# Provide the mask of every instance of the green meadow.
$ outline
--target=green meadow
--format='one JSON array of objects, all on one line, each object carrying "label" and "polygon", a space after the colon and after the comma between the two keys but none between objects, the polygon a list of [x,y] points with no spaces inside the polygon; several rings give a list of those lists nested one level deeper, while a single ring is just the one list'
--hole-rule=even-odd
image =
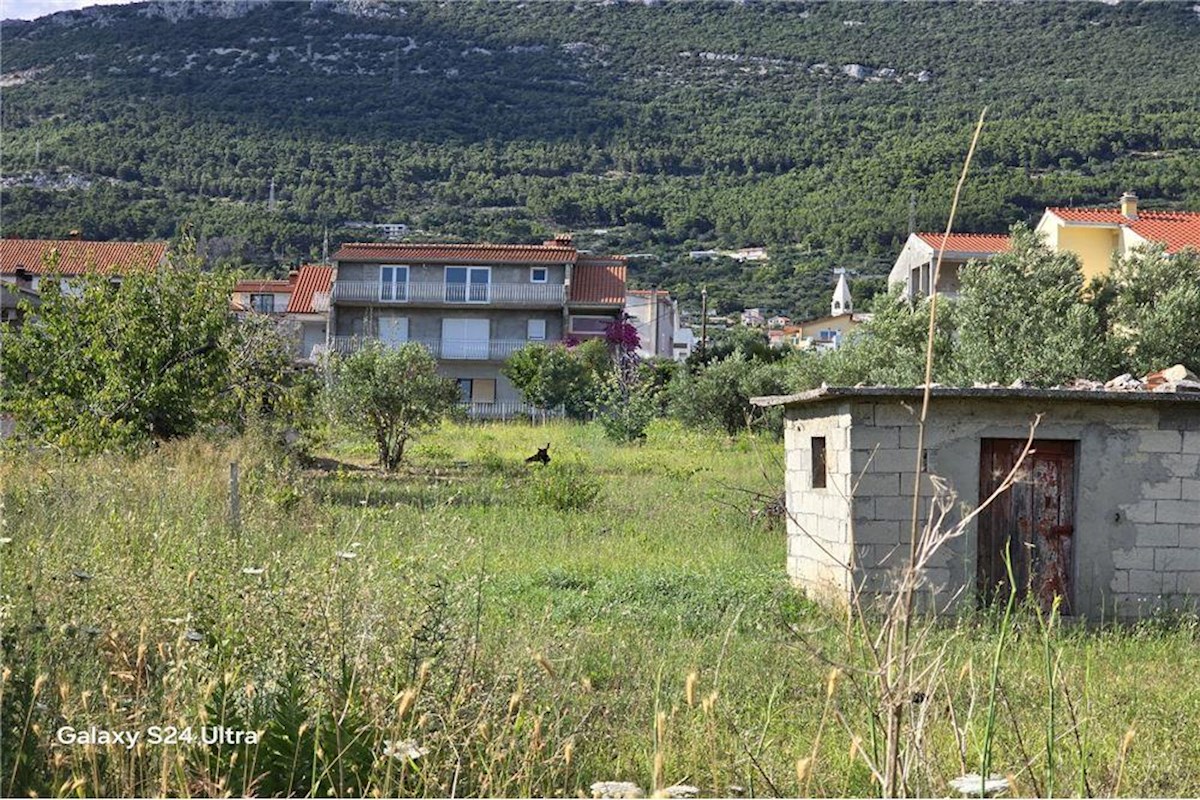
[{"label": "green meadow", "polygon": [[[863,632],[807,600],[787,583],[783,521],[753,512],[782,489],[782,444],[764,436],[724,437],[657,421],[641,446],[614,446],[594,425],[446,425],[413,445],[406,466],[390,476],[373,469],[368,444],[329,436],[304,464],[263,440],[171,442],[140,458],[107,455],[73,460],[47,453],[7,453],[0,467],[1,795],[591,796],[595,781],[631,781],[648,795],[682,783],[719,796],[877,795],[869,764],[881,745]],[[1192,615],[1088,629],[1018,611],[999,654],[995,693],[990,690],[1001,621],[988,611],[920,626],[929,669],[907,715],[910,794],[950,796],[950,779],[979,770],[983,749],[1019,795],[1200,795],[1200,648]],[[140,731],[136,744],[62,744],[60,730]],[[229,465],[239,462],[239,524],[229,514]],[[553,461],[546,469],[523,461],[548,440]]]}]

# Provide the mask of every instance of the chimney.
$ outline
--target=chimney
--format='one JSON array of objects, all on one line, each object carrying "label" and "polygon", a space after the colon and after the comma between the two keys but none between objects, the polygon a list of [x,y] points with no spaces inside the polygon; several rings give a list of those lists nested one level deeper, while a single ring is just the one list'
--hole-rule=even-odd
[{"label": "chimney", "polygon": [[572,235],[568,233],[561,233],[555,235],[552,239],[544,241],[544,246],[551,247],[570,247],[572,243]]},{"label": "chimney", "polygon": [[1138,198],[1135,193],[1126,191],[1120,198],[1120,209],[1122,216],[1132,220],[1138,219]]}]

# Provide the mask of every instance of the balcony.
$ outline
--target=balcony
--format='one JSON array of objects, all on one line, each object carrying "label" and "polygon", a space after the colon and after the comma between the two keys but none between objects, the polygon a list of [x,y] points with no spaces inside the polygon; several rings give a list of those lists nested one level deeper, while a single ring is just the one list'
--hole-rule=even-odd
[{"label": "balcony", "polygon": [[526,307],[560,307],[565,301],[565,290],[563,284],[501,283],[480,284],[434,282],[384,283],[377,281],[336,281],[333,288],[334,303],[433,306],[451,306],[472,305]]},{"label": "balcony", "polygon": [[[408,341],[420,344],[437,359],[448,360],[501,361],[532,342],[526,340],[498,340],[414,339]],[[336,336],[332,338],[330,350],[344,354],[349,354],[369,343],[382,341],[375,337],[351,336]],[[551,345],[561,343],[556,340],[535,342],[541,344]]]}]

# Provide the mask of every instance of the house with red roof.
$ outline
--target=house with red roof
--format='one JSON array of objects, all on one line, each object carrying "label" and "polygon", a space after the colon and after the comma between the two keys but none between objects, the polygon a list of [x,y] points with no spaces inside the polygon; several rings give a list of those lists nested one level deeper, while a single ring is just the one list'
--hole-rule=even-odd
[{"label": "house with red roof", "polygon": [[1008,235],[951,233],[948,237],[941,233],[912,233],[909,237],[889,275],[888,287],[903,286],[906,297],[929,295],[939,251],[944,247],[941,267],[938,271],[938,293],[951,295],[957,294],[959,286],[959,269],[972,259],[985,260],[1011,247]]},{"label": "house with red roof", "polygon": [[500,417],[523,413],[521,393],[499,373],[505,358],[531,342],[555,343],[603,336],[608,325],[620,316],[626,300],[626,260],[618,256],[599,256],[579,252],[565,235],[534,245],[395,243],[347,243],[334,254],[335,269],[330,310],[330,345],[339,352],[350,352],[371,340],[394,346],[408,341],[421,343],[437,358],[442,372],[458,381],[464,403],[474,417]]},{"label": "house with red roof", "polygon": [[111,276],[115,280],[133,270],[156,268],[165,262],[168,246],[166,242],[91,241],[79,239],[51,240],[7,238],[0,240],[0,322],[19,323],[21,315],[21,300],[30,300],[34,305],[45,280],[55,277],[65,289],[72,277],[92,273]]},{"label": "house with red roof", "polygon": [[1189,248],[1200,250],[1200,212],[1140,210],[1138,195],[1128,191],[1120,199],[1117,207],[1087,208],[1052,207],[1046,209],[1036,228],[1054,250],[1073,252],[1079,257],[1085,281],[1108,274],[1115,258],[1128,255],[1133,249],[1150,244],[1162,244],[1170,254]]},{"label": "house with red roof", "polygon": [[252,313],[272,315],[287,329],[295,341],[297,356],[304,360],[313,360],[327,344],[328,322],[334,268],[327,265],[303,265],[297,270],[292,270],[286,279],[247,279],[239,281],[233,289],[231,308],[239,316]]}]

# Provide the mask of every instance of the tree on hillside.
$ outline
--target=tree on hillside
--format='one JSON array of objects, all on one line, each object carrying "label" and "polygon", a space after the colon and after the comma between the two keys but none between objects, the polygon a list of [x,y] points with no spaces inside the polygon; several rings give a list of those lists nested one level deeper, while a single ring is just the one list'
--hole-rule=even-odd
[{"label": "tree on hillside", "polygon": [[200,270],[186,245],[170,264],[157,269],[130,272],[119,284],[97,273],[71,277],[64,283],[55,275],[44,276],[39,306],[26,308],[28,322],[17,330],[0,330],[0,407],[15,416],[20,432],[44,443],[85,451],[130,446],[144,441],[188,435],[223,417],[228,381],[229,353],[226,345],[234,322],[228,313],[229,280]]},{"label": "tree on hillside", "polygon": [[386,470],[393,470],[402,462],[405,448],[410,440],[437,424],[459,399],[459,391],[454,381],[438,374],[436,361],[426,349],[417,343],[407,343],[392,349],[375,342],[334,363],[333,379],[329,392],[330,405],[335,414],[348,425],[371,436],[376,445],[379,463]]},{"label": "tree on hillside", "polygon": [[1116,263],[1110,280],[1113,298],[1106,310],[1109,331],[1120,368],[1140,375],[1181,362],[1194,372],[1200,372],[1200,253],[1190,250],[1169,256],[1161,245],[1139,249]]},{"label": "tree on hillside", "polygon": [[1083,298],[1083,278],[1077,257],[1070,252],[1053,252],[1034,232],[1022,224],[1012,227],[1012,248],[985,263],[971,262],[960,270],[961,289],[955,312],[958,321],[957,364],[957,383],[994,382],[1008,384],[1020,379],[1037,386],[1053,386],[1074,378],[1097,376],[1106,371],[1107,356],[1096,312]]}]

